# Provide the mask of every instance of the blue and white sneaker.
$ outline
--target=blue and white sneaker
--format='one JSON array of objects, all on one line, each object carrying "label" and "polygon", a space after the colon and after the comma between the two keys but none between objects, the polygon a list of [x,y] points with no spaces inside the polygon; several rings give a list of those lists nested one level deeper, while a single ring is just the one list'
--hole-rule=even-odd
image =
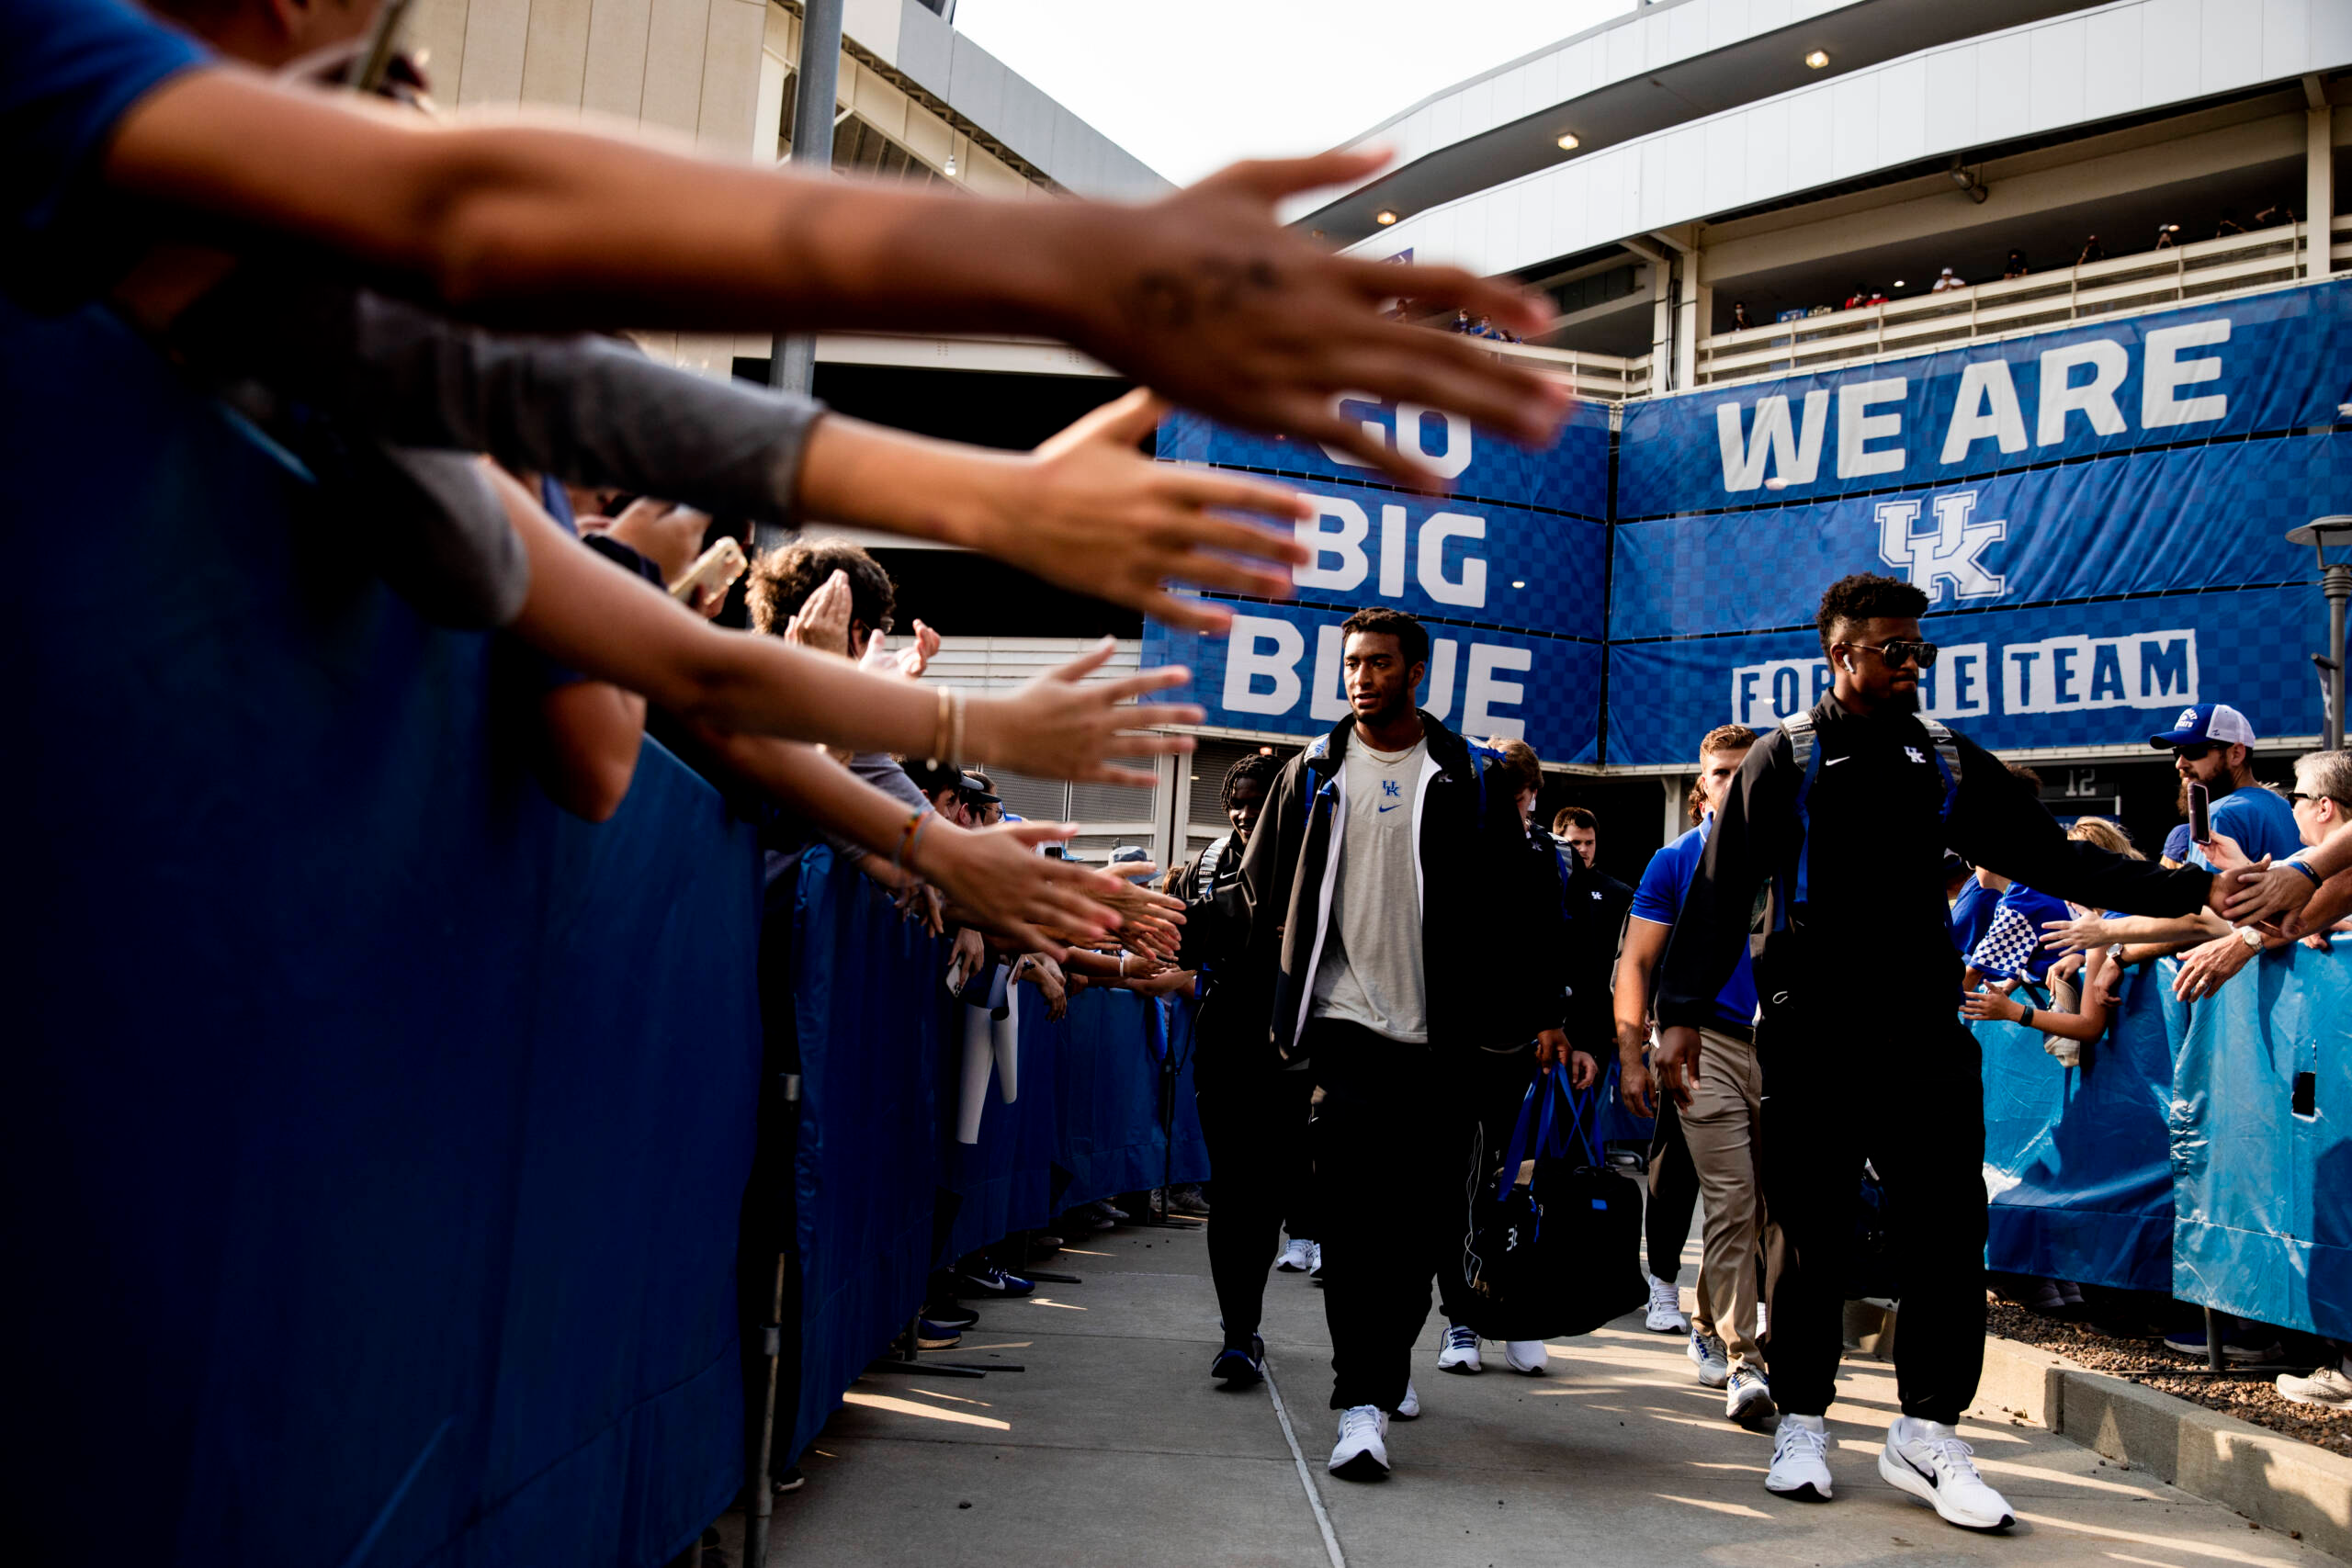
[{"label": "blue and white sneaker", "polygon": [[960,1343],[961,1330],[956,1326],[939,1323],[928,1317],[918,1317],[916,1328],[916,1345],[919,1349],[931,1350],[950,1348]]},{"label": "blue and white sneaker", "polygon": [[959,1294],[1023,1297],[1033,1293],[1035,1286],[1031,1280],[1007,1273],[1001,1269],[991,1265],[977,1269],[958,1270],[954,1279]]},{"label": "blue and white sneaker", "polygon": [[1227,1345],[1219,1351],[1211,1368],[1211,1377],[1222,1382],[1228,1390],[1236,1390],[1253,1385],[1262,1381],[1265,1348],[1261,1336],[1253,1333],[1247,1348]]},{"label": "blue and white sneaker", "polygon": [[1726,1349],[1720,1337],[1702,1331],[1694,1326],[1688,1341],[1688,1355],[1698,1370],[1698,1381],[1702,1386],[1716,1389],[1724,1388],[1729,1380],[1730,1372]]},{"label": "blue and white sneaker", "polygon": [[1726,1383],[1725,1415],[1728,1420],[1758,1430],[1777,1416],[1777,1409],[1770,1393],[1768,1380],[1752,1368],[1744,1365],[1732,1371]]}]

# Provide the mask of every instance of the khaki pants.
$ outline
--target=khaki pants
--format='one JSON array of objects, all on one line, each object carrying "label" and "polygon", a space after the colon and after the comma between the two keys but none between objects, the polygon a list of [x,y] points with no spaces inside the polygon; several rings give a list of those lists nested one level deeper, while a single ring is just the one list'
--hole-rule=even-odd
[{"label": "khaki pants", "polygon": [[1693,1328],[1717,1335],[1724,1341],[1731,1366],[1761,1369],[1762,1359],[1755,1337],[1763,1218],[1760,1175],[1761,1072],[1752,1043],[1714,1030],[1702,1028],[1701,1065],[1690,1106],[1679,1113],[1683,1133],[1697,1174],[1704,1210],[1702,1253]]}]

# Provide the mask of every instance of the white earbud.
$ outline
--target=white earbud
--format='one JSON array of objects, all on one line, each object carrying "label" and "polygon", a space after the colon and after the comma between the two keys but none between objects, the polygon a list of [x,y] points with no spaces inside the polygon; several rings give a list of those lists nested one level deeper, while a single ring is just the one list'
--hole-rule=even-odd
[{"label": "white earbud", "polygon": [[1846,672],[1850,673],[1855,672],[1853,663],[1849,656],[1841,659],[1841,663]]}]

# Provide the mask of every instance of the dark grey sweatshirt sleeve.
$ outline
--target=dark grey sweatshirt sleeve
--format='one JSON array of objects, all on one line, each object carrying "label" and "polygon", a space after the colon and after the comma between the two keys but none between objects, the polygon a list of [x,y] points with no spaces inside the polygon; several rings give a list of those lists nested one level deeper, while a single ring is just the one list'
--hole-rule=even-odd
[{"label": "dark grey sweatshirt sleeve", "polygon": [[593,334],[543,335],[490,333],[340,280],[304,280],[273,268],[247,267],[187,310],[171,333],[175,348],[214,378],[250,378],[335,420],[352,439],[373,436],[395,446],[485,452],[512,468],[541,470],[575,484],[633,490],[730,517],[789,524],[809,431],[826,410],[812,399],[695,375],[654,362],[631,345]]}]

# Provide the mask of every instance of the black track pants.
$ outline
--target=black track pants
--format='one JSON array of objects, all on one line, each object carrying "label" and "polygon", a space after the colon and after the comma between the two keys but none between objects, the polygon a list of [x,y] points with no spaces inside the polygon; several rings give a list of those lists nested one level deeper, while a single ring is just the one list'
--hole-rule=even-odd
[{"label": "black track pants", "polygon": [[1210,1264],[1227,1344],[1245,1348],[1261,1323],[1266,1278],[1276,1256],[1286,1211],[1296,1235],[1302,1208],[1311,1211],[1312,1169],[1308,1122],[1314,1081],[1311,1073],[1203,1066],[1196,1069],[1196,1100],[1216,1190],[1206,1234]]},{"label": "black track pants", "polygon": [[1916,1418],[1954,1423],[1973,1400],[1982,1369],[1985,1318],[1984,1252],[1987,1231],[1980,1054],[1973,1036],[1948,1012],[1925,1016],[1857,1008],[1821,1026],[1768,1017],[1758,1036],[1764,1065],[1763,1193],[1785,1248],[1771,1293],[1770,1385],[1783,1412],[1821,1416],[1830,1404],[1842,1348],[1842,1316],[1863,1163],[1870,1160],[1884,1182],[1902,1298],[1895,1359],[1902,1410]]}]

